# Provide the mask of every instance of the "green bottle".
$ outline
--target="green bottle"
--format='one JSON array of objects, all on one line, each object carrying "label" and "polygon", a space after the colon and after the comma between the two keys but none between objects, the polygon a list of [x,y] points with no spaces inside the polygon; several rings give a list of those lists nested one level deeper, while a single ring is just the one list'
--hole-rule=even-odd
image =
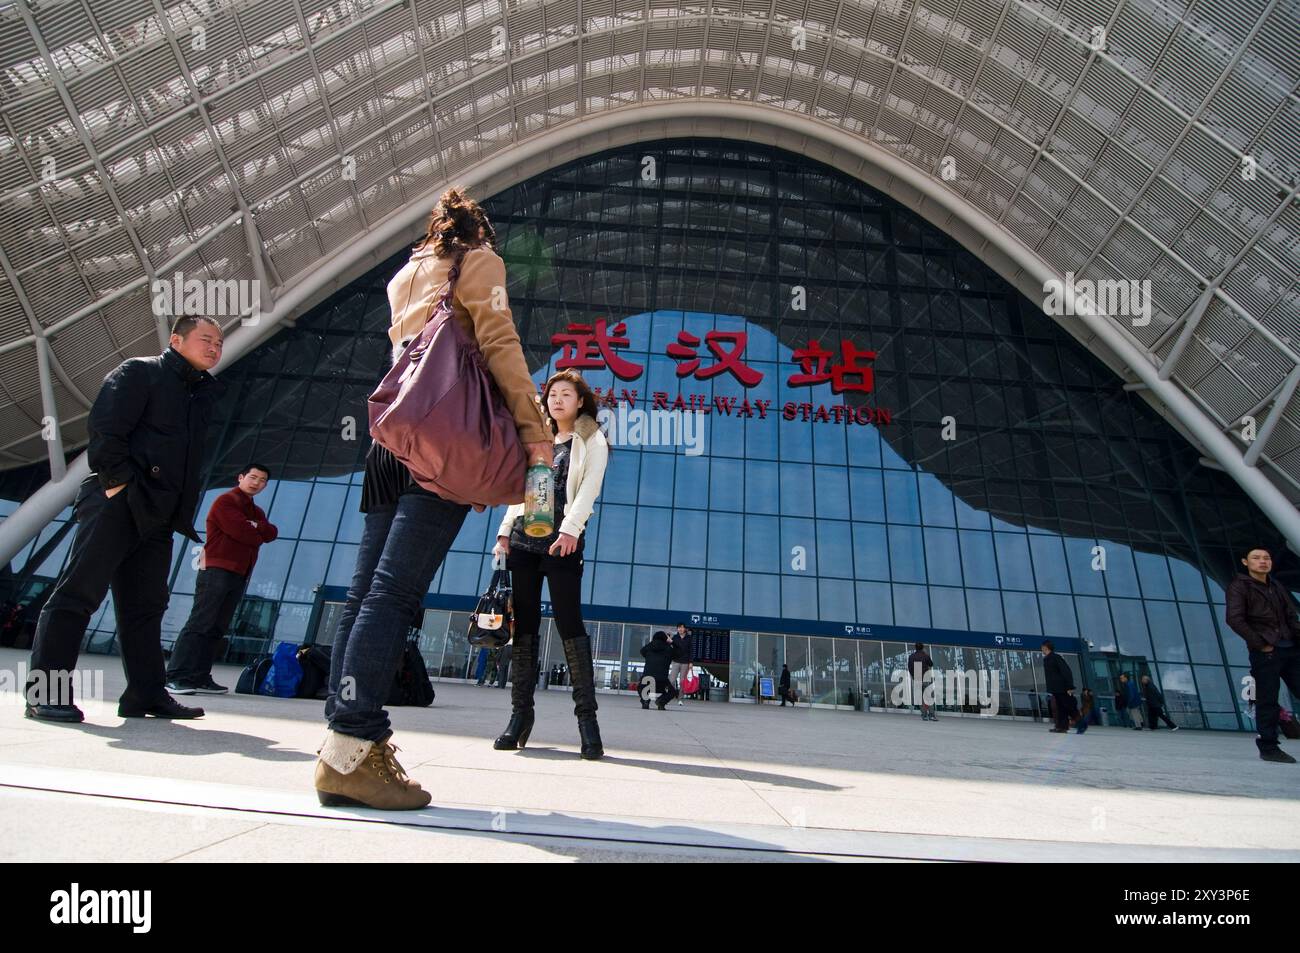
[{"label": "green bottle", "polygon": [[524,531],[529,536],[543,538],[552,534],[554,527],[554,505],[552,469],[540,460],[528,468],[526,475],[524,523]]}]

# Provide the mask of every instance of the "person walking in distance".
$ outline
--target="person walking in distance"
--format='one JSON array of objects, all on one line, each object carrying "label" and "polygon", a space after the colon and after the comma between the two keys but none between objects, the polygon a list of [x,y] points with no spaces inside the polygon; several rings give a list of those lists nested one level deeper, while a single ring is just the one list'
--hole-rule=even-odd
[{"label": "person walking in distance", "polygon": [[524,530],[524,505],[510,506],[500,524],[494,555],[504,555],[512,577],[515,624],[513,663],[518,671],[512,689],[512,713],[506,729],[493,743],[496,750],[516,750],[525,746],[534,722],[533,679],[518,674],[525,668],[531,672],[535,666],[541,623],[541,596],[543,579],[547,582],[555,625],[561,637],[579,732],[582,759],[597,760],[604,754],[596,714],[595,675],[591,644],[581,614],[581,580],[584,568],[585,527],[601,491],[609,454],[608,443],[596,420],[597,407],[594,392],[578,372],[565,369],[551,376],[543,389],[542,403],[554,440],[553,471],[555,531],[544,537],[529,536]]},{"label": "person walking in distance", "polygon": [[1075,689],[1072,673],[1067,663],[1055,652],[1053,643],[1049,640],[1044,640],[1041,645],[1045,686],[1053,698],[1055,711],[1055,726],[1050,730],[1055,733],[1068,733],[1068,720],[1073,707],[1072,698]]},{"label": "person walking in distance", "polygon": [[68,561],[39,617],[32,652],[24,713],[27,718],[78,723],[85,717],[72,698],[72,676],[89,620],[111,589],[118,630],[117,640],[128,682],[117,707],[120,717],[201,718],[203,710],[180,705],[166,691],[160,626],[168,603],[167,575],[172,561],[172,533],[200,542],[192,523],[199,497],[204,441],[215,398],[222,388],[208,372],[221,360],[223,330],[211,317],[183,316],[174,321],[167,348],[160,356],[128,359],[107,375],[90,411],[88,457],[92,473],[80,486],[75,506],[77,526]]},{"label": "person walking in distance", "polygon": [[670,666],[669,679],[674,689],[679,707],[684,707],[683,696],[681,689],[681,680],[691,669],[692,657],[689,632],[685,624],[679,622],[672,640],[673,660]]},{"label": "person walking in distance", "polygon": [[1077,719],[1074,723],[1076,733],[1081,734],[1085,732],[1091,722],[1095,705],[1095,694],[1089,689],[1084,689],[1081,694],[1080,708]]},{"label": "person walking in distance", "polygon": [[781,699],[781,703],[779,707],[785,707],[788,699],[792,708],[795,706],[795,699],[791,690],[791,675],[787,664],[783,664],[781,673],[778,684],[778,693]]},{"label": "person walking in distance", "polygon": [[669,676],[672,653],[672,647],[666,632],[659,630],[654,633],[650,641],[641,647],[641,653],[645,661],[644,672],[641,681],[641,703],[644,710],[649,708],[651,696],[656,696],[656,705],[659,710],[663,711],[675,692]]},{"label": "person walking in distance", "polygon": [[1279,748],[1278,737],[1280,706],[1278,698],[1280,684],[1285,683],[1294,699],[1300,699],[1300,619],[1295,602],[1287,588],[1274,578],[1272,554],[1264,547],[1255,547],[1246,552],[1241,561],[1246,571],[1232,580],[1226,592],[1226,622],[1246,642],[1255,690],[1257,746],[1261,759],[1277,763],[1295,763],[1295,759]]},{"label": "person walking in distance", "polygon": [[505,689],[509,677],[513,654],[512,643],[507,643],[498,650],[497,663],[497,682],[496,687],[499,689]]},{"label": "person walking in distance", "polygon": [[925,684],[925,675],[933,668],[933,662],[923,643],[917,642],[914,646],[914,651],[909,656],[907,663],[908,671],[914,687],[914,697],[918,686],[923,721],[938,721],[932,705],[926,701]]},{"label": "person walking in distance", "polygon": [[252,499],[266,487],[270,477],[270,470],[263,464],[251,463],[239,472],[236,487],[218,497],[213,503],[206,520],[207,539],[201,554],[202,563],[197,575],[194,601],[188,621],[176,640],[167,672],[167,689],[174,694],[225,694],[229,688],[216,684],[211,673],[219,646],[230,625],[255,566],[259,547],[277,539],[277,529]]},{"label": "person walking in distance", "polygon": [[1136,683],[1128,673],[1121,673],[1119,677],[1120,683],[1116,698],[1121,700],[1134,730],[1141,730],[1143,726],[1142,697]]},{"label": "person walking in distance", "polygon": [[1140,680],[1141,684],[1140,689],[1147,710],[1147,722],[1150,729],[1154,730],[1158,728],[1158,720],[1163,720],[1171,730],[1178,730],[1178,726],[1169,718],[1166,710],[1164,697],[1149,675],[1142,675]]},{"label": "person walking in distance", "polygon": [[[430,795],[408,776],[397,760],[390,720],[384,707],[402,656],[408,624],[464,522],[470,505],[452,502],[421,486],[393,454],[375,442],[367,454],[360,509],[366,513],[353,578],[336,628],[325,714],[329,727],[314,773],[318,799],[325,805],[358,805],[390,810],[419,809],[430,803]],[[395,360],[421,331],[452,280],[451,319],[477,348],[515,423],[528,460],[551,461],[552,443],[537,405],[536,395],[505,294],[507,270],[495,247],[495,233],[484,211],[457,187],[444,192],[432,213],[426,235],[387,286],[392,319],[389,334]]]}]

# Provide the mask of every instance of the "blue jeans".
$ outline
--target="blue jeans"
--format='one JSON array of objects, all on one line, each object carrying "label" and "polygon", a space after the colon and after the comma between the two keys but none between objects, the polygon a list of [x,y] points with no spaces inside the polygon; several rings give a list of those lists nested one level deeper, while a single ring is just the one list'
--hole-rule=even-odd
[{"label": "blue jeans", "polygon": [[414,484],[402,493],[395,505],[377,507],[366,515],[353,578],[335,635],[325,713],[332,731],[376,742],[391,730],[384,704],[389,697],[404,648],[406,636],[422,600],[469,512],[469,505],[452,503]]}]

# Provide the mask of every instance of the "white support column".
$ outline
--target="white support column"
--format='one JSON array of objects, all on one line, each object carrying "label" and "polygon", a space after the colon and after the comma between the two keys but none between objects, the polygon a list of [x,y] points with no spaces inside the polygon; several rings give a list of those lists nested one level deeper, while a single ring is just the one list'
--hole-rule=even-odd
[{"label": "white support column", "polygon": [[1268,415],[1257,431],[1256,438],[1246,450],[1243,456],[1243,462],[1248,466],[1254,467],[1260,455],[1280,420],[1282,414],[1300,384],[1300,364],[1291,372],[1274,399]]},{"label": "white support column", "polygon": [[65,476],[67,471],[65,461],[61,430],[54,393],[50,363],[50,347],[46,338],[42,336],[36,339],[39,383],[42,407],[44,418],[42,422],[42,435],[47,442],[51,479],[55,482],[61,481]]}]

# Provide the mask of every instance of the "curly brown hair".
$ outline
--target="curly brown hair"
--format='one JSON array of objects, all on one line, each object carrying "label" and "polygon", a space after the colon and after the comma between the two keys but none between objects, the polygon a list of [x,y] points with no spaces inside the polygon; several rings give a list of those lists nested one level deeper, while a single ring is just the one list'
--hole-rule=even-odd
[{"label": "curly brown hair", "polygon": [[431,213],[425,238],[416,245],[415,250],[419,251],[431,247],[437,257],[443,258],[484,244],[495,250],[496,234],[486,213],[480,205],[468,196],[463,187],[452,187],[445,191]]},{"label": "curly brown hair", "polygon": [[595,420],[597,416],[596,397],[591,387],[577,371],[567,369],[556,372],[546,381],[541,394],[541,406],[547,422],[553,433],[558,433],[558,424],[550,417],[548,401],[550,388],[557,383],[569,383],[574,387],[579,399],[578,417],[585,414]]}]

